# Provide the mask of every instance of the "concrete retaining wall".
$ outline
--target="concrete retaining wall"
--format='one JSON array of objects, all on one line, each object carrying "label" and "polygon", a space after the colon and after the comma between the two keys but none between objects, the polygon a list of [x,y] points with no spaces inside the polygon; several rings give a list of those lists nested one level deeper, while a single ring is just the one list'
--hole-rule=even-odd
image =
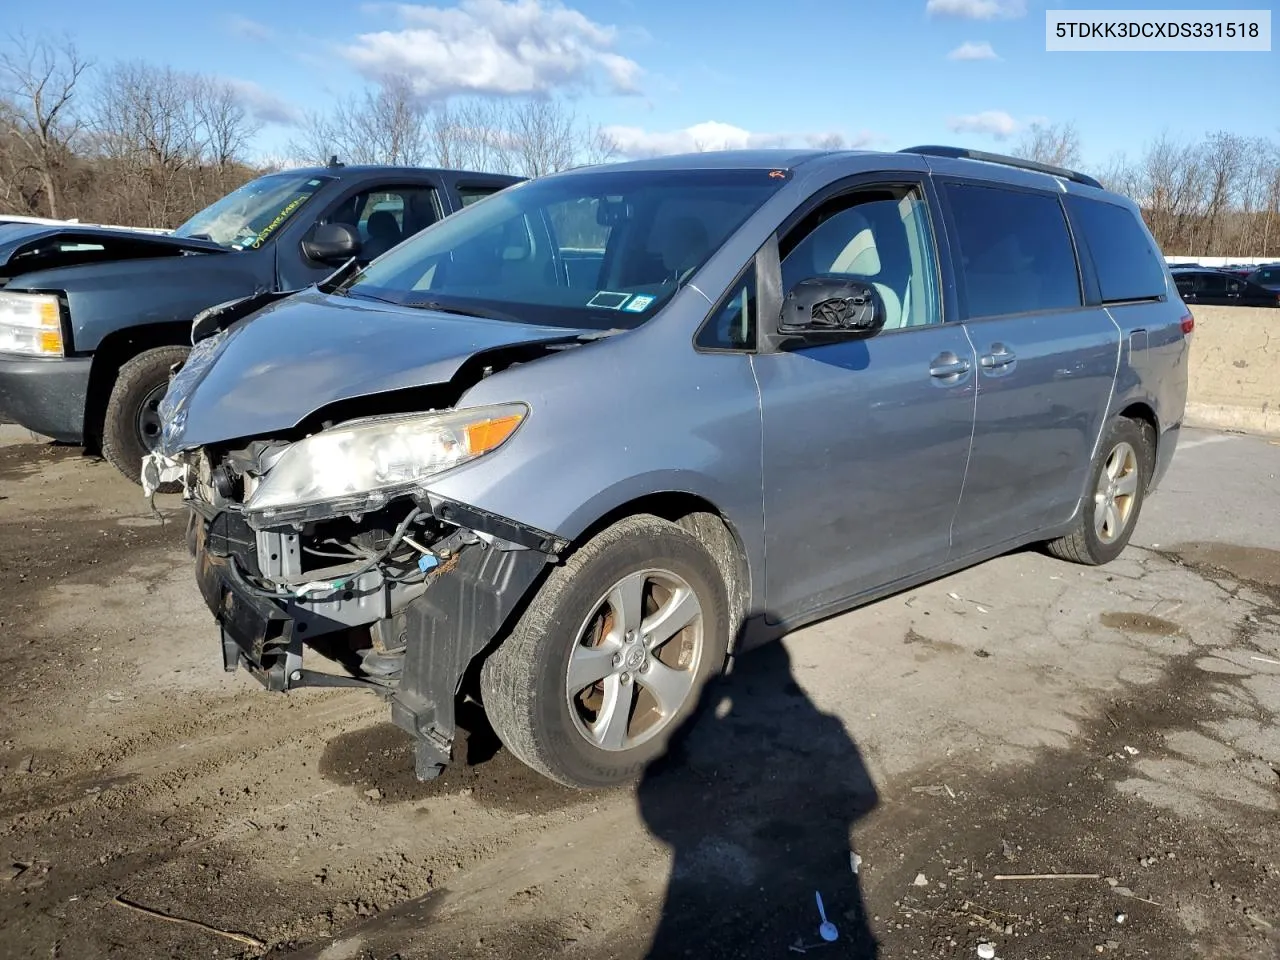
[{"label": "concrete retaining wall", "polygon": [[1280,308],[1252,308],[1192,306],[1195,323],[1190,359],[1186,422],[1190,425],[1280,436]]}]

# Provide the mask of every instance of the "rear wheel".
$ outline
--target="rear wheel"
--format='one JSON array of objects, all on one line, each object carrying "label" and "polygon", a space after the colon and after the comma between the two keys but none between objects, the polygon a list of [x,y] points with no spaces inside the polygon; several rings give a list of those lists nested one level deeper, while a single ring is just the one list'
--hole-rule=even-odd
[{"label": "rear wheel", "polygon": [[1091,470],[1088,495],[1071,534],[1047,544],[1049,552],[1060,559],[1088,565],[1105,564],[1116,558],[1129,542],[1137,522],[1154,466],[1155,436],[1150,424],[1126,418],[1117,418],[1108,427]]},{"label": "rear wheel", "polygon": [[[145,351],[127,361],[120,369],[108,400],[103,428],[102,453],[119,471],[135,483],[141,483],[141,459],[154,449],[160,438],[160,422],[158,407],[168,388],[170,367],[186,358],[190,349],[180,346],[168,346]],[[173,481],[160,485],[159,493],[181,492],[181,482]]]},{"label": "rear wheel", "polygon": [[505,642],[485,661],[481,673],[482,700],[491,724],[510,751],[535,770],[560,783],[579,788],[603,787],[632,780],[663,751],[695,709],[705,682],[724,666],[729,626],[727,591],[715,560],[698,539],[681,527],[652,516],[635,516],[603,530],[549,576]]}]

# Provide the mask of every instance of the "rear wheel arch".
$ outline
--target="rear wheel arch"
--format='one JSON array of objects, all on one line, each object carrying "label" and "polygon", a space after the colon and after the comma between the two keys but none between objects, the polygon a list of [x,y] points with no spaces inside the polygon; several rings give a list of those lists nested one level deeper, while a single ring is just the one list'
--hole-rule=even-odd
[{"label": "rear wheel arch", "polygon": [[[1125,549],[1136,526],[1155,467],[1155,428],[1140,416],[1127,416],[1122,413],[1110,418],[1104,427],[1097,451],[1091,459],[1086,489],[1068,531],[1044,544],[1048,552],[1059,559],[1089,565],[1100,565],[1110,562]],[[1113,530],[1116,519],[1124,521],[1122,528],[1110,534],[1098,523],[1105,507]],[[1134,479],[1126,489],[1122,474]]]},{"label": "rear wheel arch", "polygon": [[1149,485],[1154,471],[1154,464],[1159,462],[1160,427],[1158,419],[1153,408],[1147,403],[1143,401],[1136,401],[1130,403],[1121,410],[1118,417],[1135,421],[1149,429],[1148,439],[1151,447],[1152,471],[1145,480]]}]

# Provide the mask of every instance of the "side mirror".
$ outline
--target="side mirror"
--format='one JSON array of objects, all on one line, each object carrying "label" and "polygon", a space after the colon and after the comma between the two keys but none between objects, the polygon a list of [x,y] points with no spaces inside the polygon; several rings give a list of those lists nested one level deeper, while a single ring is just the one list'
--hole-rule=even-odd
[{"label": "side mirror", "polygon": [[806,279],[795,285],[784,298],[778,330],[780,334],[798,335],[829,334],[870,336],[883,328],[887,317],[883,299],[872,283],[844,278],[821,276]]},{"label": "side mirror", "polygon": [[321,263],[338,264],[358,255],[361,247],[361,241],[357,228],[345,223],[320,224],[309,238],[303,241],[302,248],[305,255],[310,259]]}]

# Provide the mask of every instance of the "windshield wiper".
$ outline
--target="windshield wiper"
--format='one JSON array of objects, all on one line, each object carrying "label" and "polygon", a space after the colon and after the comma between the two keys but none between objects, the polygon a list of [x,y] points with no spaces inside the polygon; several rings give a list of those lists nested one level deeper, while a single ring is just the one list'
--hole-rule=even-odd
[{"label": "windshield wiper", "polygon": [[358,293],[354,292],[350,289],[339,284],[333,291],[336,294],[350,298],[363,300],[397,306],[405,306],[398,302],[387,298],[379,297],[366,293]]},{"label": "windshield wiper", "polygon": [[511,322],[522,322],[515,316],[492,310],[484,310],[446,305],[438,301],[429,300],[421,301],[407,301],[403,305],[411,308],[422,309],[463,316]]}]

